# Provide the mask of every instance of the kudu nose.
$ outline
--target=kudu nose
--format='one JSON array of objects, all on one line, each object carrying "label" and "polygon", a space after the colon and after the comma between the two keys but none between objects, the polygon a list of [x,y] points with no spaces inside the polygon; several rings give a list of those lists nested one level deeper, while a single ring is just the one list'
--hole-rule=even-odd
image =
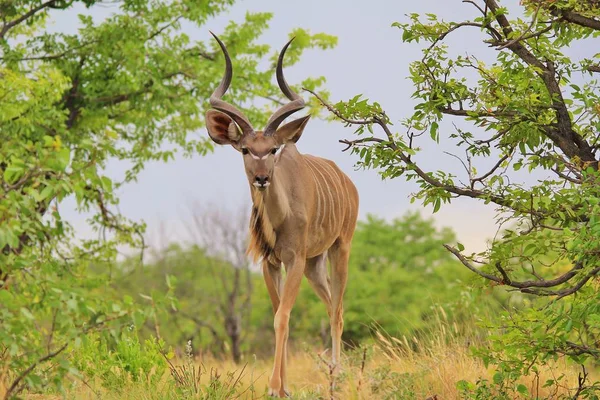
[{"label": "kudu nose", "polygon": [[268,183],[269,179],[270,178],[266,175],[257,175],[255,178],[256,183],[257,183],[262,186],[264,186]]}]

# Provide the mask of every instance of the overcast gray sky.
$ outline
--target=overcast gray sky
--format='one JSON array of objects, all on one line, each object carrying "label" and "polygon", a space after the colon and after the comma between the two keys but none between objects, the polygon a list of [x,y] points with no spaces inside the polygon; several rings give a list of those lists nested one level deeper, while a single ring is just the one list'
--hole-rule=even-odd
[{"label": "overcast gray sky", "polygon": [[[279,48],[286,42],[291,28],[301,27],[338,36],[339,43],[332,51],[308,51],[294,67],[286,69],[287,82],[295,83],[304,77],[324,75],[327,79],[326,86],[333,101],[344,100],[360,93],[381,104],[395,122],[411,115],[413,104],[410,96],[414,89],[407,78],[409,63],[421,57],[422,44],[406,44],[401,41],[401,30],[390,26],[394,21],[406,21],[408,13],[435,13],[446,20],[460,20],[476,17],[476,9],[458,0],[423,0],[419,1],[373,0],[368,1],[322,0],[287,1],[275,0],[238,1],[230,10],[199,29],[189,29],[192,39],[209,40],[208,29],[218,34],[230,20],[242,22],[247,12],[273,12],[274,16],[260,41]],[[156,235],[162,222],[168,238],[175,240],[188,239],[182,223],[187,214],[189,202],[222,204],[226,207],[235,208],[250,204],[248,187],[240,154],[229,147],[218,147],[214,153],[204,157],[197,156],[190,159],[179,157],[174,162],[149,164],[139,177],[139,181],[120,190],[120,209],[127,217],[146,220],[150,237]],[[337,140],[352,136],[353,130],[339,123],[311,120],[298,144],[299,151],[332,159],[354,180],[360,195],[360,217],[373,213],[386,218],[400,216],[409,210],[420,209],[424,215],[431,216],[431,210],[409,202],[409,194],[417,190],[416,184],[399,179],[383,182],[375,171],[358,171],[353,167],[356,157],[340,151],[343,147]],[[494,209],[473,200],[461,200],[445,206],[434,217],[438,225],[452,227],[469,250],[479,251],[485,248],[485,241],[495,234]],[[480,44],[481,34],[477,28],[459,29],[447,39],[457,53],[475,52],[481,60],[493,59],[495,50]],[[460,172],[460,162],[442,151],[453,151],[453,145],[443,141],[441,147],[432,146],[431,141],[424,140],[425,150],[415,158],[430,170],[439,169]],[[65,15],[55,19],[55,27],[62,30],[76,30],[74,15]],[[68,217],[81,232],[86,232],[84,217],[70,212]],[[110,6],[91,10],[99,18],[111,12]],[[511,9],[518,10],[518,0],[501,1]],[[448,120],[441,135],[449,135],[451,126]],[[110,165],[109,171],[117,172],[121,165]],[[206,130],[201,130],[195,135],[206,135]]]}]

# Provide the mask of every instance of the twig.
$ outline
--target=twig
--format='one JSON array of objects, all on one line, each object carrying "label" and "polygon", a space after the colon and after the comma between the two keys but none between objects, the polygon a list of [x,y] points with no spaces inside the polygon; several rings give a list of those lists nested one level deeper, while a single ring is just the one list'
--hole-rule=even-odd
[{"label": "twig", "polygon": [[19,393],[15,390],[19,387],[20,382],[40,364],[53,358],[63,352],[68,346],[68,342],[67,342],[53,352],[47,354],[36,361],[18,375],[13,382],[5,394],[4,399],[7,400],[11,398],[14,394]]},{"label": "twig", "polygon": [[331,112],[336,116],[341,119],[350,124],[359,125],[367,125],[371,124],[376,123],[375,117],[367,120],[362,120],[350,119],[345,117],[334,107],[326,101],[319,95],[313,91],[304,87],[303,90],[309,92],[314,96]]},{"label": "twig", "polygon": [[[498,50],[501,50],[506,48],[512,45],[513,44],[525,39],[526,34],[531,30],[537,21],[537,17],[542,4],[541,2],[540,2],[537,7],[532,18],[532,20],[527,29],[518,37],[510,41],[499,47],[498,46]],[[545,29],[550,30],[551,26]]]},{"label": "twig", "polygon": [[471,0],[464,0],[461,2],[465,3],[469,3],[475,6],[482,14],[485,17],[487,13],[481,8],[478,4]]},{"label": "twig", "polygon": [[588,374],[585,368],[585,365],[581,364],[582,370],[583,371],[578,374],[578,385],[577,390],[575,394],[572,399],[577,400],[585,387],[585,384],[587,380],[588,376]]},{"label": "twig", "polygon": [[42,3],[36,7],[29,10],[29,11],[18,18],[5,24],[0,32],[0,39],[4,39],[5,34],[13,27],[19,24],[32,16],[44,8],[48,7],[58,0],[49,0],[49,1]]},{"label": "twig", "polygon": [[362,386],[363,379],[367,352],[367,348],[365,347],[363,351],[363,355],[362,359],[361,366],[359,373],[359,377],[357,387],[357,393],[360,393]]},{"label": "twig", "polygon": [[326,362],[320,353],[319,355],[319,359],[328,367],[329,371],[328,370],[329,376],[328,374],[329,382],[329,390],[330,400],[335,400],[334,394],[335,390],[335,367],[332,363]]},{"label": "twig", "polygon": [[482,176],[471,179],[471,188],[475,188],[474,187],[475,182],[479,182],[483,183],[483,179],[484,180],[493,174],[501,165],[501,164],[511,156],[514,149],[511,149],[508,153],[499,159],[499,161],[495,164],[493,168],[483,175]]}]

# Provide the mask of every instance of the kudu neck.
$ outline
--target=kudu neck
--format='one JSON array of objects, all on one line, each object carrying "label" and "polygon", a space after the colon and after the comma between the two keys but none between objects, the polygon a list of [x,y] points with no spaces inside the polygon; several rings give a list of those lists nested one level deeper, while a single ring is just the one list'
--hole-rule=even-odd
[{"label": "kudu neck", "polygon": [[293,163],[294,156],[299,154],[293,145],[288,147],[286,144],[286,148],[282,152],[274,168],[269,187],[265,191],[260,191],[251,185],[252,199],[254,207],[261,209],[271,221],[274,227],[278,226],[290,212],[290,207],[288,193],[291,185],[294,178],[289,176],[294,167],[288,164]]}]

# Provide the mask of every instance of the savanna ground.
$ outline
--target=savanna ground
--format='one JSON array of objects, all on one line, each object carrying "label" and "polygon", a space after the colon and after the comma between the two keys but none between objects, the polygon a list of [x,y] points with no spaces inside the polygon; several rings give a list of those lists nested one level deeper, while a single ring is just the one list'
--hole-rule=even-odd
[{"label": "savanna ground", "polygon": [[[445,343],[439,341],[423,344],[394,339],[391,344],[384,339],[380,345],[361,351],[353,351],[345,354],[344,369],[337,377],[333,376],[325,354],[318,351],[299,350],[292,352],[289,362],[288,376],[293,399],[460,399],[471,398],[462,381],[475,382],[485,380],[492,382],[494,373],[471,355],[468,344],[455,342]],[[157,369],[151,370],[149,377],[135,382],[128,378],[125,385],[119,390],[103,387],[99,380],[73,379],[73,386],[66,391],[65,397],[71,399],[173,399],[190,398],[213,399],[267,399],[266,391],[271,369],[271,360],[249,360],[241,366],[229,360],[220,360],[210,357],[202,359],[184,359],[172,360],[174,373],[164,372],[156,379]],[[556,398],[560,395],[572,396],[576,390],[581,370],[561,359],[552,366],[528,377],[522,377],[518,383],[525,386],[534,398]],[[25,399],[62,399],[61,395],[28,395]],[[561,377],[561,387],[543,387],[546,380]],[[479,389],[482,395],[476,398],[486,398],[485,389]],[[600,377],[599,371],[592,371],[592,377]],[[490,390],[487,398],[495,398]],[[405,351],[407,343],[412,350]]]},{"label": "savanna ground", "polygon": [[[493,368],[487,368],[481,360],[473,357],[473,349],[485,345],[485,340],[476,334],[471,335],[459,334],[459,326],[448,321],[442,310],[437,316],[435,331],[429,332],[429,339],[391,337],[377,333],[371,346],[345,351],[342,371],[336,375],[328,361],[328,351],[303,345],[290,351],[288,377],[293,399],[421,399],[426,400],[491,399],[501,397]],[[188,343],[187,354],[168,354],[151,346],[145,349],[150,352],[160,351],[164,358],[153,365],[141,365],[138,371],[127,372],[127,368],[113,367],[111,373],[101,377],[69,376],[64,395],[26,395],[24,399],[130,399],[134,400],[195,398],[202,399],[258,399],[269,398],[266,394],[272,360],[249,357],[239,365],[230,360],[208,355],[194,358]],[[532,369],[530,375],[521,377],[515,384],[523,395],[514,398],[550,399],[573,396],[577,391],[578,383],[582,376],[582,370],[562,357],[540,369]],[[600,373],[596,368],[586,372],[591,380],[600,379]],[[135,343],[130,349],[136,354]],[[546,385],[548,381],[561,384]]]}]

